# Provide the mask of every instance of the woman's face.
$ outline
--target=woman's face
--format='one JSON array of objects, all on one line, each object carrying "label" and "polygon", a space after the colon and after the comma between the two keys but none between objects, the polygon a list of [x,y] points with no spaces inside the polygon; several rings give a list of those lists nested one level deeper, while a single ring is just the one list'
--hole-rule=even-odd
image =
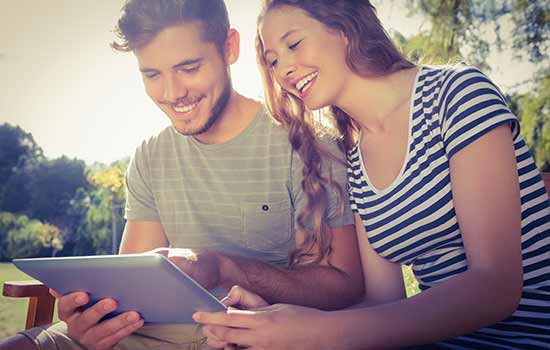
[{"label": "woman's face", "polygon": [[285,90],[301,99],[309,110],[313,110],[335,104],[344,87],[347,76],[351,73],[345,61],[347,40],[341,32],[330,29],[322,23],[311,17],[304,11],[298,8],[290,6],[282,6],[268,11],[260,25],[260,38],[263,44],[265,61],[275,81]]}]

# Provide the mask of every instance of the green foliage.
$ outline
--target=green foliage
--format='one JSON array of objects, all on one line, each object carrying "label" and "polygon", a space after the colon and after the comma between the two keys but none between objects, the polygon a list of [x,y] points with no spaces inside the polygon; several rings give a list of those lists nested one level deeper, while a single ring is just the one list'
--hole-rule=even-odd
[{"label": "green foliage", "polygon": [[88,184],[85,171],[86,167],[84,161],[75,159],[70,159],[64,156],[53,160],[47,160],[39,163],[32,171],[30,187],[30,200],[28,212],[30,216],[42,220],[46,220],[66,227],[65,218],[66,213],[70,206],[70,202],[79,188],[88,188]]},{"label": "green foliage", "polygon": [[8,212],[0,212],[0,261],[8,260],[8,252],[7,248],[8,242],[8,234],[12,229],[16,227],[16,219],[17,221],[16,215]]},{"label": "green foliage", "polygon": [[70,207],[66,213],[69,226],[66,234],[62,238],[66,244],[65,248],[60,254],[65,255],[109,254],[117,251],[122,231],[124,226],[123,211],[125,199],[125,191],[124,174],[128,165],[128,160],[121,160],[109,166],[101,164],[92,166],[88,171],[89,188],[86,190],[82,188],[76,192],[70,203]]},{"label": "green foliage", "polygon": [[71,256],[92,255],[96,254],[92,238],[93,233],[88,230],[87,221],[87,217],[90,206],[90,194],[83,188],[78,188],[72,200],[66,214],[66,220],[67,226],[62,235],[64,246],[63,250],[57,255],[66,256]]},{"label": "green foliage", "polygon": [[125,198],[125,179],[124,175],[128,164],[128,160],[124,160],[114,163],[111,167],[102,166],[91,172],[89,179],[90,183],[94,186],[94,190],[90,192],[92,204],[88,210],[87,225],[94,232],[93,239],[93,244],[96,250],[105,253],[115,253],[118,249],[118,241],[120,240],[122,228],[124,226],[123,213]]},{"label": "green foliage", "polygon": [[530,61],[535,63],[544,62],[550,59],[550,0],[539,0],[535,1],[529,0],[517,0],[511,2],[510,6],[513,20],[515,27],[513,31],[513,46],[518,52],[522,52],[524,49],[528,49]]},{"label": "green foliage", "polygon": [[[419,13],[427,17],[432,26],[427,38],[431,45],[440,44],[442,52],[448,52],[447,56],[454,52],[461,52],[455,50],[468,48],[467,61],[485,71],[490,69],[486,62],[491,46],[501,50],[503,42],[502,35],[503,21],[509,20],[513,23],[512,36],[512,45],[521,58],[521,52],[527,51],[530,60],[534,63],[543,63],[550,58],[550,0],[531,1],[527,0],[414,0],[406,3],[412,13]],[[487,29],[495,35],[495,42],[489,42],[485,36]]]},{"label": "green foliage", "polygon": [[402,270],[406,292],[407,297],[411,297],[419,293],[420,293],[418,282],[415,277],[414,274],[410,265],[402,265]]},{"label": "green foliage", "polygon": [[11,175],[14,168],[20,167],[26,162],[39,159],[43,157],[41,148],[36,143],[31,133],[26,132],[18,126],[15,126],[5,123],[0,126],[0,183],[5,183]]},{"label": "green foliage", "polygon": [[416,64],[448,64],[460,62],[463,58],[457,46],[449,47],[432,36],[427,32],[422,32],[407,39],[399,33],[394,33],[392,38],[406,57]]},{"label": "green foliage", "polygon": [[545,71],[539,71],[538,73],[541,78],[529,92],[516,98],[521,119],[522,134],[530,148],[535,159],[538,168],[544,171],[550,171],[550,68]]},{"label": "green foliage", "polygon": [[26,132],[19,127],[5,123],[0,126],[0,210],[15,212],[20,212],[24,211],[29,201],[28,192],[28,177],[26,177],[29,168],[38,162],[44,159],[42,150],[36,143],[31,134]]},{"label": "green foliage", "polygon": [[409,9],[414,13],[421,13],[431,22],[431,30],[417,34],[415,49],[439,63],[451,63],[465,57],[463,50],[467,46],[471,49],[467,57],[470,63],[484,70],[489,68],[485,62],[489,49],[489,44],[483,39],[477,28],[484,19],[478,15],[480,9],[476,5],[476,1],[468,0],[419,0],[408,2]]},{"label": "green foliage", "polygon": [[60,231],[56,226],[31,219],[24,215],[15,215],[11,213],[0,212],[0,240],[2,240],[2,245],[1,256],[2,260],[17,258],[49,256],[56,255],[54,254],[64,246],[60,236]]}]

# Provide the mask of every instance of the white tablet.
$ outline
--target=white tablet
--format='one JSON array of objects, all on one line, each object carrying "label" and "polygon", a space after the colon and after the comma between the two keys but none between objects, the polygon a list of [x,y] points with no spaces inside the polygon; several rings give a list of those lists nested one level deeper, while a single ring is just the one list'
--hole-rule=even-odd
[{"label": "white tablet", "polygon": [[227,308],[214,296],[197,283],[163,255],[152,253],[140,254],[91,256],[29,259],[16,259],[12,262],[22,271],[42,282],[50,288],[64,295],[76,291],[85,291],[90,295],[90,301],[84,308],[92,305],[101,299],[110,297],[118,301],[118,309],[105,317],[110,318],[127,311],[138,311],[146,323],[194,323],[191,316],[195,311],[223,311]]}]

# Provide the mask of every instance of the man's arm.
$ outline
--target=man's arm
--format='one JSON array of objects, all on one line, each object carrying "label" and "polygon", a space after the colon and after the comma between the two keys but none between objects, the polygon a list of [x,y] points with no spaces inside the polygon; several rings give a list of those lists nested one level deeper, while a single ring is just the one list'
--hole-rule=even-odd
[{"label": "man's arm", "polygon": [[162,247],[169,247],[169,242],[167,238],[163,227],[161,223],[156,221],[142,221],[128,220],[125,227],[119,251],[119,254],[141,253]]},{"label": "man's arm", "polygon": [[288,269],[277,268],[254,259],[217,252],[208,252],[198,255],[196,261],[190,264],[186,261],[173,261],[202,284],[201,278],[207,278],[208,276],[201,277],[201,272],[210,269],[207,265],[217,264],[219,271],[219,280],[214,285],[229,288],[234,285],[238,285],[259,295],[270,303],[277,303],[282,302],[303,305],[327,310],[340,309],[358,302],[363,297],[364,291],[363,277],[354,225],[348,225],[338,228],[332,229],[332,252],[329,258],[326,258],[318,264],[299,266]]}]

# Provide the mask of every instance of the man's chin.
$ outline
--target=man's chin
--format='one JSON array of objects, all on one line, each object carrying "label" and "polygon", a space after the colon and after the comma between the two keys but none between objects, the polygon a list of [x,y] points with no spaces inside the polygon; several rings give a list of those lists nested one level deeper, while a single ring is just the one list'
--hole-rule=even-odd
[{"label": "man's chin", "polygon": [[208,123],[204,123],[200,125],[181,125],[181,123],[173,123],[173,125],[177,132],[182,135],[187,136],[195,136],[200,135],[205,133],[210,129],[211,125],[208,125]]}]

